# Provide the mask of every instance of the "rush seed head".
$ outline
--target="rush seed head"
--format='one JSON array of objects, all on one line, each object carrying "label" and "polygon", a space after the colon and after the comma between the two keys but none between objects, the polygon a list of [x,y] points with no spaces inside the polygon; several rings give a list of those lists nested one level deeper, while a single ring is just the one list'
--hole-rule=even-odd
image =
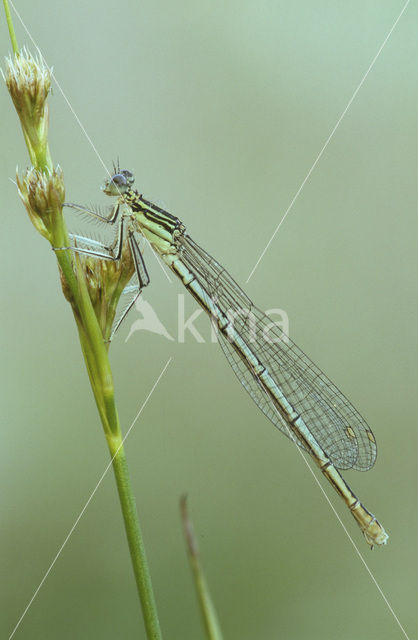
[{"label": "rush seed head", "polygon": [[23,177],[16,176],[16,180],[19,194],[29,215],[30,219],[37,230],[42,236],[52,242],[52,226],[62,215],[62,207],[65,198],[65,194],[63,174],[59,166],[52,171],[47,170],[43,173],[40,169],[31,168],[27,170]]},{"label": "rush seed head", "polygon": [[130,281],[134,273],[135,268],[130,249],[126,241],[123,246],[120,260],[114,261],[87,256],[80,253],[79,258],[85,278],[89,295],[100,327],[105,341],[109,340],[118,304],[123,291]]},{"label": "rush seed head", "polygon": [[6,84],[18,113],[23,113],[28,112],[35,121],[39,121],[42,117],[42,113],[51,85],[51,78],[50,71],[46,66],[42,58],[38,56],[36,58],[24,48],[17,55],[6,57],[6,72],[4,76]]},{"label": "rush seed head", "polygon": [[51,73],[41,57],[34,57],[24,47],[17,55],[6,57],[5,73],[2,74],[21,122],[23,131],[30,153],[32,164],[36,166],[47,164],[50,158],[47,140],[48,126],[48,110],[47,99],[51,86]]}]

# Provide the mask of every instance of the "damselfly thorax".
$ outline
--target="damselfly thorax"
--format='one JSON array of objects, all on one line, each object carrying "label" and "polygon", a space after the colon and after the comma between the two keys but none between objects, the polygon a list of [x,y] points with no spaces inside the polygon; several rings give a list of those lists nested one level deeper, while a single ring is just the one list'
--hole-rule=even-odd
[{"label": "damselfly thorax", "polygon": [[227,359],[239,380],[257,405],[275,426],[299,447],[310,454],[321,471],[348,507],[370,545],[381,545],[387,542],[388,536],[383,527],[358,499],[341,476],[339,470],[353,469],[365,471],[373,466],[377,453],[375,437],[364,419],[345,396],[290,338],[283,339],[283,332],[277,327],[272,327],[271,319],[256,307],[226,270],[210,255],[191,238],[182,222],[176,217],[145,199],[133,186],[134,177],[131,172],[117,169],[103,187],[104,194],[118,198],[110,217],[74,204],[69,206],[117,227],[116,239],[110,247],[82,236],[73,236],[76,251],[111,260],[120,260],[123,243],[128,242],[135,266],[135,284],[130,286],[131,302],[115,322],[111,338],[142,289],[149,284],[149,277],[136,236],[141,235],[176,275],[217,327],[219,342]]}]

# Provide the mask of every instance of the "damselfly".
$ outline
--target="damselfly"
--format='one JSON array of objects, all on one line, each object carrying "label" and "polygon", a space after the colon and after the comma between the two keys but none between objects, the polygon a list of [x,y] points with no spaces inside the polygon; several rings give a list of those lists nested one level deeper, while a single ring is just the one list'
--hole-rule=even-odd
[{"label": "damselfly", "polygon": [[75,245],[72,249],[85,254],[111,260],[120,260],[123,244],[128,241],[136,271],[135,282],[126,289],[130,302],[115,321],[112,331],[113,335],[136,298],[149,283],[149,278],[136,235],[142,235],[165,263],[177,276],[202,308],[208,313],[217,329],[220,344],[234,372],[254,401],[274,425],[302,449],[309,453],[322,472],[346,504],[360,527],[369,545],[384,545],[389,537],[380,523],[360,502],[337,470],[355,469],[365,471],[373,467],[377,451],[374,435],[362,417],[348,400],[309,358],[288,338],[284,340],[283,335],[267,316],[254,305],[225,269],[192,239],[179,219],[147,200],[133,188],[134,177],[132,173],[115,167],[115,172],[102,188],[106,195],[117,197],[117,201],[109,216],[74,204],[67,205],[115,226],[116,232],[113,244],[108,246],[83,236],[73,236]]}]

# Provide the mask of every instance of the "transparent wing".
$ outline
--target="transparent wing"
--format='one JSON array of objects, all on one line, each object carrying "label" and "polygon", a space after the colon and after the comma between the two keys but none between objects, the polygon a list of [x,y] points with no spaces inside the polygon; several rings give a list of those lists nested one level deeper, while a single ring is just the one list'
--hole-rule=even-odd
[{"label": "transparent wing", "polygon": [[116,332],[134,304],[144,287],[148,286],[150,279],[142,256],[142,252],[139,246],[137,237],[134,233],[129,233],[127,238],[135,268],[135,271],[129,283],[124,289],[119,299],[117,309],[113,323],[110,336],[111,341]]},{"label": "transparent wing", "polygon": [[[185,234],[179,238],[181,259],[195,275],[201,285],[225,315],[232,319],[234,328],[267,369],[294,409],[302,418],[314,437],[336,467],[342,469],[367,470],[373,466],[377,452],[375,439],[366,422],[349,401],[313,362],[260,310],[256,307],[222,266]],[[273,400],[265,391],[261,383],[247,366],[245,359],[220,332],[220,344],[235,373],[255,402],[276,427],[303,448],[296,436],[291,433],[285,420],[279,413]]]},{"label": "transparent wing", "polygon": [[[137,238],[132,231],[124,232],[123,218],[118,217],[119,206],[110,208],[105,211],[97,207],[87,207],[67,202],[65,206],[71,209],[81,219],[88,222],[93,221],[102,234],[94,237],[74,233],[69,234],[72,247],[81,254],[115,262],[120,259],[124,244],[128,243],[135,269],[134,273],[128,284],[123,290],[119,298],[109,337],[110,342],[134,304],[144,287],[148,285],[150,281]],[[143,238],[139,235],[139,241],[143,243]]]},{"label": "transparent wing", "polygon": [[128,284],[124,289],[120,297],[111,330],[109,340],[111,341],[125,318],[134,304],[143,289],[139,284],[137,274],[135,273]]}]

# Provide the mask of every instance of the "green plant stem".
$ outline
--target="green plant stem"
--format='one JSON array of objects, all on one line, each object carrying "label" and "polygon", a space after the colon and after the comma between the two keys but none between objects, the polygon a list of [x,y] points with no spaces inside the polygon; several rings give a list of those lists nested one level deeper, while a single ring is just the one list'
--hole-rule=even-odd
[{"label": "green plant stem", "polygon": [[192,522],[189,516],[187,506],[187,496],[183,495],[180,501],[180,509],[186,546],[194,581],[196,593],[205,629],[207,640],[222,640],[223,637],[215,607],[212,600],[208,586],[199,557],[199,553],[195,536]]},{"label": "green plant stem", "polygon": [[137,589],[142,610],[148,640],[158,640],[162,638],[147,559],[133,492],[131,486],[121,430],[115,400],[113,379],[107,351],[88,293],[83,272],[78,257],[76,263],[79,289],[78,306],[75,315],[79,332],[80,342],[94,395],[105,433],[110,453],[119,496]]},{"label": "green plant stem", "polygon": [[14,54],[18,54],[19,50],[17,41],[11,16],[10,11],[9,5],[7,0],[3,0],[7,24]]},{"label": "green plant stem", "polygon": [[[60,249],[69,246],[69,238],[64,218],[59,208],[53,217],[50,230],[52,247],[59,250],[55,252],[67,288],[79,334],[80,342],[91,385],[111,456],[138,593],[142,609],[148,640],[161,640],[161,635],[155,601],[134,498],[130,482],[119,419],[115,401],[113,377],[108,356],[108,346],[105,342],[90,299],[83,269],[78,257],[73,258],[70,251]],[[28,122],[26,127],[22,127],[26,143],[33,167],[44,173],[53,171],[53,165],[46,139],[42,143],[34,146],[26,132]],[[7,0],[3,0],[7,23],[14,53],[18,55],[19,51],[9,7]]]},{"label": "green plant stem", "polygon": [[131,486],[121,430],[115,400],[113,380],[105,344],[93,310],[90,316],[91,305],[81,268],[77,259],[80,288],[80,309],[83,320],[78,319],[75,313],[82,349],[93,392],[105,433],[114,471],[136,584],[143,614],[148,640],[158,640],[162,639],[147,559],[133,492]]},{"label": "green plant stem", "polygon": [[[122,434],[115,400],[114,383],[106,346],[92,306],[80,261],[76,255],[75,260],[77,279],[71,267],[69,274],[68,286],[75,294],[73,310],[79,333],[80,343],[95,400],[106,437],[112,461],[131,558],[132,565],[141,606],[148,640],[161,640],[161,634],[149,570],[134,497],[130,482],[126,458],[122,443]],[[70,266],[67,261],[70,257],[67,251],[57,252],[57,257],[65,275]]]},{"label": "green plant stem", "polygon": [[156,607],[146,555],[135,502],[131,487],[126,457],[121,438],[108,438],[108,443],[113,462],[113,468],[121,504],[127,538],[137,587],[144,615],[144,622],[148,638],[154,640],[160,640],[161,634]]},{"label": "green plant stem", "polygon": [[[161,640],[161,634],[153,591],[135,501],[130,482],[127,464],[122,442],[122,434],[115,399],[113,378],[107,350],[88,292],[83,270],[78,256],[75,257],[76,275],[73,270],[69,251],[58,251],[57,258],[73,296],[73,310],[79,333],[80,343],[94,396],[107,441],[111,456],[124,522],[138,594],[140,601],[148,640]],[[53,241],[54,246],[66,246],[68,236],[63,218],[54,222]]]}]

